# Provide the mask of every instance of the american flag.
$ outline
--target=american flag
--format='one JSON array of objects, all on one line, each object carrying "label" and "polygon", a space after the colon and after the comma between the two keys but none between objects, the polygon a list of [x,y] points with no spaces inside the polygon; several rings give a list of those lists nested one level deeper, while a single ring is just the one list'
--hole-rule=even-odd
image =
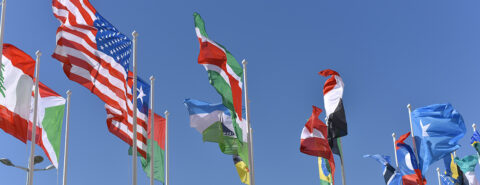
[{"label": "american flag", "polygon": [[[108,113],[107,122],[108,127],[111,132],[132,146],[133,131],[132,133],[133,109],[131,86],[127,85],[127,76],[130,63],[130,56],[132,52],[132,41],[118,30],[98,13],[93,7],[88,0],[54,0],[52,5],[54,16],[62,23],[57,30],[56,38],[57,46],[52,56],[61,62],[64,71],[68,78],[84,86],[106,103],[107,113]],[[138,115],[137,144],[140,153],[146,158],[147,128],[146,124],[141,124],[147,120],[145,116],[141,116],[141,111]]]}]

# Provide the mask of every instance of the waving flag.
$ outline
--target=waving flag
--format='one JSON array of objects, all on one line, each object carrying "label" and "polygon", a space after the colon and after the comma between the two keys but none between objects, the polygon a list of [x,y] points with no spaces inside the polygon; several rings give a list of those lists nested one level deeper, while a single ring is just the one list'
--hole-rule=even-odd
[{"label": "waving flag", "polygon": [[[63,121],[64,115],[65,104],[66,100],[61,96],[54,91],[49,88],[45,85],[39,81],[39,94],[37,114],[39,120],[36,126],[36,144],[40,146],[44,151],[48,158],[58,170],[58,161],[60,156],[60,151],[62,128]],[[29,119],[29,133],[31,133],[32,124],[33,120],[33,107],[34,99],[32,93],[31,109],[31,113]],[[32,139],[29,134],[29,140]]]},{"label": "waving flag", "polygon": [[233,158],[234,164],[239,175],[240,179],[242,183],[247,184],[249,185],[250,183],[249,169],[247,164],[238,156],[234,155]]},{"label": "waving flag", "polygon": [[[165,149],[165,129],[166,119],[161,116],[155,113],[154,114],[154,131],[152,131],[150,125],[151,121],[150,120],[152,115],[150,110],[149,112],[148,131],[148,143],[147,158],[141,157],[141,163],[143,170],[149,178],[151,176],[150,169],[150,165],[153,161],[154,165],[154,179],[164,183],[164,175],[165,175],[164,171]],[[150,148],[153,144],[154,159],[152,162],[151,157]],[[132,146],[129,149],[129,155],[132,155]],[[152,133],[154,133],[154,137],[152,140]]]},{"label": "waving flag", "polygon": [[318,158],[319,173],[320,181],[320,185],[329,185],[333,184],[333,180],[330,166],[327,159],[319,157]]},{"label": "waving flag", "polygon": [[397,154],[399,167],[398,167],[403,176],[402,175],[402,180],[405,185],[412,185],[425,184],[424,180],[426,180],[422,177],[422,173],[419,168],[415,156],[411,147],[406,144],[402,143],[398,143],[397,146]]},{"label": "waving flag", "polygon": [[[222,152],[226,154],[235,155],[242,153],[241,150],[247,150],[247,146],[246,135],[243,136],[243,141],[239,141],[236,134],[234,130],[232,117],[229,110],[222,104],[211,104],[197,100],[191,99],[187,99],[184,101],[185,107],[186,106],[190,116],[190,126],[195,129],[201,133],[203,137],[203,141],[213,142],[218,143]],[[247,125],[243,120],[239,126],[246,131],[242,134],[246,134]],[[248,157],[246,156],[240,156],[247,161]]]},{"label": "waving flag", "polygon": [[421,171],[426,172],[432,163],[441,159],[448,155],[459,148],[458,141],[465,135],[466,129],[462,116],[449,104],[436,104],[416,109],[412,112],[411,118],[412,116],[413,129],[418,153],[420,160],[420,165]]},{"label": "waving flag", "polygon": [[6,80],[2,84],[5,88],[4,94],[0,94],[0,128],[11,135],[23,142],[26,143],[27,140],[28,124],[30,113],[32,90],[34,86],[34,81],[35,61],[28,55],[14,46],[9,44],[3,44],[2,62],[2,66],[5,70],[2,74],[1,78]]},{"label": "waving flag", "polygon": [[[65,73],[69,79],[78,83],[85,87],[107,104],[106,106],[112,114],[119,115],[123,115],[123,117],[115,116],[115,122],[111,121],[107,121],[107,126],[111,132],[126,142],[131,145],[133,136],[132,126],[133,118],[133,105],[128,96],[132,94],[126,81],[129,67],[132,43],[130,39],[120,32],[97,12],[88,0],[53,0],[52,7],[54,15],[60,22],[61,24],[57,30],[57,46],[52,56],[61,62]],[[146,125],[141,125],[137,135],[138,149],[145,158],[146,134]]]},{"label": "waving flag", "polygon": [[[148,135],[148,122],[147,124],[149,108],[150,86],[147,82],[138,77],[137,78],[137,133],[138,131],[137,140],[137,144],[138,152],[144,157],[142,158],[147,158],[148,143],[147,139]],[[130,144],[132,142],[132,138],[133,132],[130,131],[131,128],[125,128],[124,126],[129,124],[124,118],[121,112],[110,106],[107,103],[105,106],[107,114],[107,124],[110,132],[115,134],[118,137],[124,141]],[[133,81],[133,73],[129,70],[128,85],[128,92],[127,97],[132,105],[133,103],[133,97],[132,93]],[[133,112],[129,112],[128,121],[133,123]]]},{"label": "waving flag", "polygon": [[402,179],[402,175],[396,171],[396,169],[389,163],[391,163],[390,156],[380,155],[381,154],[377,154],[373,155],[365,155],[362,157],[366,158],[370,158],[374,159],[378,162],[384,166],[383,174],[386,185],[403,185]]},{"label": "waving flag", "polygon": [[243,71],[240,65],[229,51],[219,44],[211,40],[206,33],[205,23],[198,13],[194,13],[195,29],[200,45],[200,52],[198,58],[198,63],[204,66],[208,73],[210,83],[222,97],[223,104],[231,111],[234,112],[233,116],[233,122],[234,130],[238,136],[239,140],[242,140],[243,135],[242,131],[237,122],[242,121],[242,88],[243,86],[242,81]]},{"label": "waving flag", "polygon": [[456,159],[455,157],[455,162],[464,174],[467,180],[469,185],[480,185],[480,184],[477,179],[474,172],[475,170],[475,168],[478,162],[478,155],[470,155],[460,159],[457,157]]},{"label": "waving flag", "polygon": [[[328,160],[331,168],[331,173],[334,174],[335,170],[335,165],[334,161],[333,154],[328,143],[327,134],[327,126],[318,118],[322,110],[316,106],[312,106],[313,109],[311,117],[309,118],[302,131],[301,136],[301,141],[300,152],[310,155],[324,158]],[[332,183],[334,181],[332,175]]]},{"label": "waving flag", "polygon": [[450,153],[452,154],[448,155],[444,158],[444,162],[445,168],[446,169],[444,179],[446,180],[442,183],[446,184],[450,184],[448,183],[452,182],[452,184],[466,185],[469,183],[468,182],[463,172],[461,171],[459,166],[455,163],[453,153]]},{"label": "waving flag", "polygon": [[[203,138],[203,141],[213,142],[218,143],[222,152],[226,154],[233,155],[234,163],[241,180],[245,184],[249,184],[249,176],[245,176],[246,171],[248,171],[248,151],[246,137],[245,135],[242,140],[238,140],[236,133],[234,132],[233,119],[230,111],[222,104],[211,104],[202,101],[191,99],[186,99],[184,103],[190,115],[190,126],[202,134]],[[246,130],[242,134],[246,134],[247,125],[245,121],[240,121],[239,127]]]},{"label": "waving flag", "polygon": [[323,92],[324,96],[324,102],[326,114],[327,115],[328,135],[329,143],[333,153],[339,155],[341,150],[339,142],[337,138],[347,135],[347,126],[345,113],[343,105],[343,96],[344,84],[342,79],[337,72],[329,69],[319,72],[319,74],[325,77],[331,76],[325,83]]},{"label": "waving flag", "polygon": [[477,153],[479,153],[480,155],[480,133],[479,135],[478,131],[474,131],[474,132],[471,138],[471,142],[470,142],[472,146],[476,149]]},{"label": "waving flag", "polygon": [[426,184],[426,180],[422,175],[422,173],[418,165],[417,160],[413,151],[410,146],[404,143],[405,140],[410,136],[410,132],[407,133],[399,137],[399,139],[395,142],[398,161],[398,168],[401,174],[403,175],[402,178],[403,183],[407,185],[412,184],[412,185],[423,184],[421,183]]},{"label": "waving flag", "polygon": [[342,137],[347,135],[347,126],[345,113],[343,105],[343,96],[344,84],[342,79],[337,72],[329,69],[319,72],[319,74],[325,77],[331,76],[325,83],[323,92],[324,94],[324,99],[325,109],[328,120],[327,124],[329,128],[329,138],[337,138]]}]

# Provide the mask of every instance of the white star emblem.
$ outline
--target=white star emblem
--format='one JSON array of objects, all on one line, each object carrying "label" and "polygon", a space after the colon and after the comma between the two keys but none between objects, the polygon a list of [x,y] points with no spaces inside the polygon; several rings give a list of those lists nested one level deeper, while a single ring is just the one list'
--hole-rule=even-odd
[{"label": "white star emblem", "polygon": [[137,99],[140,99],[143,105],[143,97],[147,96],[146,95],[143,91],[142,85],[139,90],[137,87],[137,90],[139,93],[137,97]]},{"label": "white star emblem", "polygon": [[431,124],[430,123],[425,125],[424,126],[422,120],[420,120],[420,124],[422,128],[422,136],[425,137],[429,136],[429,133],[428,135],[427,131]]}]

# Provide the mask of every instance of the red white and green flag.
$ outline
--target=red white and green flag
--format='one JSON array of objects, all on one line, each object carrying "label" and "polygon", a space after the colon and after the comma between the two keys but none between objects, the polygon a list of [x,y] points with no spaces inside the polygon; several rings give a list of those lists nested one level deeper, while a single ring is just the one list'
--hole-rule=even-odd
[{"label": "red white and green flag", "polygon": [[[61,96],[40,82],[39,85],[39,94],[37,114],[39,122],[36,125],[36,144],[42,148],[49,159],[56,168],[58,168],[58,161],[60,153],[61,137],[63,120],[64,116],[65,104],[66,100]],[[31,124],[33,121],[33,96],[32,98],[32,102],[30,118],[29,123],[29,133],[31,130]]]},{"label": "red white and green flag", "polygon": [[[151,121],[150,120],[152,115],[150,110],[149,112],[148,123],[148,134],[146,158],[140,155],[141,157],[141,164],[144,171],[149,178],[151,176],[150,167],[152,162],[151,157],[151,151],[150,149],[153,144],[153,149],[154,157],[153,161],[154,165],[154,179],[164,183],[165,176],[165,133],[166,119],[159,115],[155,113],[154,116],[154,129],[153,133],[150,125]],[[132,153],[132,147],[129,148],[129,155],[133,154]],[[152,133],[155,135],[152,140]]]},{"label": "red white and green flag", "polygon": [[[9,44],[4,44],[2,59],[2,65],[5,69],[1,75],[0,82],[5,88],[0,96],[0,128],[9,134],[24,142],[31,139],[31,125],[33,116],[32,112],[33,96],[35,62],[30,56],[14,46]],[[36,144],[40,146],[55,167],[58,167],[58,162],[61,140],[61,133],[63,120],[65,99],[43,84],[39,82],[38,120],[36,134]]]},{"label": "red white and green flag", "polygon": [[198,13],[194,13],[195,30],[200,44],[200,52],[198,58],[198,63],[204,66],[208,73],[210,83],[222,97],[222,103],[233,113],[235,133],[240,137],[238,139],[242,140],[242,134],[237,122],[242,120],[242,91],[243,83],[242,85],[243,70],[241,66],[233,56],[226,48],[210,39],[206,32],[205,23]]}]

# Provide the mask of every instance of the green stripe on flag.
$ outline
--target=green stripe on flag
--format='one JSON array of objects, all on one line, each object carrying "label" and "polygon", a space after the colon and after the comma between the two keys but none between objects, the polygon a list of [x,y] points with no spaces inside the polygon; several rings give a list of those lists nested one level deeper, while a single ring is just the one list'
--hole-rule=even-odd
[{"label": "green stripe on flag", "polygon": [[59,159],[61,140],[62,127],[64,112],[65,105],[57,105],[59,106],[54,106],[46,108],[45,111],[44,119],[42,121],[42,125],[43,129],[47,134],[48,141],[50,142],[53,148],[56,155],[56,158]]}]

